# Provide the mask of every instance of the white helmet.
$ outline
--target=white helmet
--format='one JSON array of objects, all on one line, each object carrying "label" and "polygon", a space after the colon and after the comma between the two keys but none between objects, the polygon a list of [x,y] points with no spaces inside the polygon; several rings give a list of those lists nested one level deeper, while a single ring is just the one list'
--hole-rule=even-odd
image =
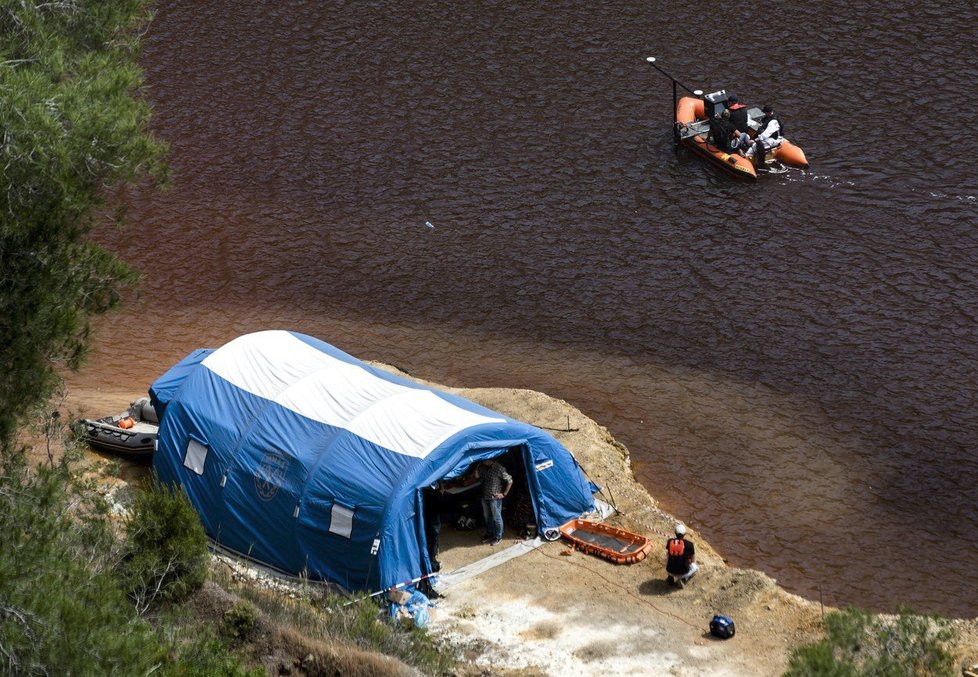
[{"label": "white helmet", "polygon": [[675,534],[680,537],[686,535],[686,527],[682,522],[675,524]]}]

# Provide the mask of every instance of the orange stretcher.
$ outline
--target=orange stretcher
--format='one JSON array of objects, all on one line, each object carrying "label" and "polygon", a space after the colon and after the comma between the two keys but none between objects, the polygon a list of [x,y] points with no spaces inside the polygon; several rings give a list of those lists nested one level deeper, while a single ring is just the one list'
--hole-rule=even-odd
[{"label": "orange stretcher", "polygon": [[601,557],[617,564],[630,564],[644,560],[652,549],[652,543],[647,537],[601,523],[575,518],[558,529],[564,539],[583,552]]}]

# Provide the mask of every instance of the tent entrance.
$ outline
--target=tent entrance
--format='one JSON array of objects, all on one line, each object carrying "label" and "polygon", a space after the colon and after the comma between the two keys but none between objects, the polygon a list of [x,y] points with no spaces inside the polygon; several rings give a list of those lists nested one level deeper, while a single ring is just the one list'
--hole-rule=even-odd
[{"label": "tent entrance", "polygon": [[[475,475],[477,463],[474,463],[457,478],[439,483],[439,490],[426,489],[421,492],[421,514],[424,527],[419,535],[422,546],[423,569],[425,573],[435,573],[439,568],[436,562],[447,559],[453,568],[466,565],[490,554],[493,547],[481,543],[486,527],[482,504],[482,483]],[[493,459],[502,464],[513,480],[513,485],[503,502],[504,544],[536,537],[537,525],[535,499],[529,485],[526,460],[530,450],[524,445],[518,445],[504,450]]]}]

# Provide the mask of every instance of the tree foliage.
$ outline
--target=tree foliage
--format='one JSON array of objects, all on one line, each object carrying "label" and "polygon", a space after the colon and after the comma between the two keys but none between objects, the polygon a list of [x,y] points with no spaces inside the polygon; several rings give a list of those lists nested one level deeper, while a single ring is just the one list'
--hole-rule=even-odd
[{"label": "tree foliage", "polygon": [[26,465],[21,454],[1,454],[0,459],[0,674],[142,675],[163,663],[165,656],[154,630],[139,617],[112,573],[113,537],[99,505],[88,507],[72,489],[68,462],[32,469]]},{"label": "tree foliage", "polygon": [[139,610],[143,612],[162,601],[179,602],[199,588],[206,580],[209,555],[206,536],[197,514],[183,490],[163,485],[154,479],[150,487],[139,491],[125,523],[126,552],[120,567],[120,576]]},{"label": "tree foliage", "polygon": [[[139,515],[146,517],[149,506],[162,507],[158,513],[150,514],[147,530],[131,519],[127,531],[137,539],[120,541],[109,519],[106,502],[95,492],[91,480],[83,481],[75,469],[70,452],[56,462],[31,468],[20,453],[0,452],[0,675],[76,675],[80,676],[133,675],[254,677],[264,671],[244,664],[229,639],[199,631],[198,623],[182,623],[187,610],[170,604],[168,614],[144,614],[148,601],[171,599],[200,585],[199,553],[207,551],[198,519],[188,520],[183,507],[188,503],[180,494],[149,489],[142,494]],[[125,555],[145,546],[150,551],[134,570],[144,573],[154,590],[168,553],[186,553],[190,542],[198,556],[190,560],[195,566],[171,568],[162,589],[168,596],[135,595],[127,586],[133,579],[120,575],[120,562],[133,563]],[[247,615],[238,614],[234,621],[240,632],[248,628]],[[161,522],[177,517],[161,529]]]},{"label": "tree foliage", "polygon": [[148,0],[0,0],[0,365],[0,445],[9,445],[19,420],[31,406],[46,400],[57,383],[57,368],[78,366],[87,348],[90,317],[116,306],[122,289],[138,276],[110,253],[85,238],[98,217],[104,217],[111,189],[148,177],[165,180],[164,146],[148,132],[149,106],[141,97],[142,75],[136,63],[140,32],[149,19]]},{"label": "tree foliage", "polygon": [[914,614],[909,608],[901,608],[896,617],[888,618],[872,615],[857,609],[831,613],[825,617],[825,638],[821,641],[798,648],[792,654],[785,677],[950,677],[955,674],[953,657],[949,648],[954,638],[953,630],[944,619]]}]

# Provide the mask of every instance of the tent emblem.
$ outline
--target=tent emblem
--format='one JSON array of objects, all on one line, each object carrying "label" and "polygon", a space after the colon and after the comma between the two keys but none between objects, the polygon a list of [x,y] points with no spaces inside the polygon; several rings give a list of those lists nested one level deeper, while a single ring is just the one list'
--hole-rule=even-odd
[{"label": "tent emblem", "polygon": [[289,463],[288,459],[270,451],[264,455],[259,464],[254,476],[256,490],[260,498],[267,501],[273,499],[285,476]]}]

